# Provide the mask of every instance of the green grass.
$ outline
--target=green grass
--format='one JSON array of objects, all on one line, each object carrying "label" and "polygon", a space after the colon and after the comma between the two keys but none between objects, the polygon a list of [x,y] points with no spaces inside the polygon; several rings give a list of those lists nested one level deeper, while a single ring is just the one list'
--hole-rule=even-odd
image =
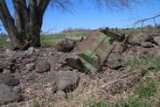
[{"label": "green grass", "polygon": [[12,48],[11,47],[11,42],[7,42],[6,39],[7,38],[0,38],[0,49]]},{"label": "green grass", "polygon": [[65,37],[85,37],[89,36],[89,33],[85,32],[79,32],[75,33],[77,32],[73,33],[61,34],[59,34],[45,35],[41,36],[41,41],[42,47],[54,46],[54,44],[56,41]]},{"label": "green grass", "polygon": [[140,29],[131,29],[127,30],[123,30],[123,33],[124,31],[126,35],[129,35],[131,33],[135,33],[135,34],[143,32],[149,35],[160,32],[160,29],[142,29],[144,30]]},{"label": "green grass", "polygon": [[152,103],[151,102],[143,101],[143,100],[138,97],[140,96],[134,96],[133,98],[126,100],[123,99],[119,101],[118,100],[114,107],[152,107]]},{"label": "green grass", "polygon": [[128,59],[124,61],[124,65],[125,67],[129,66],[131,71],[133,70],[135,66],[140,68],[143,69],[149,68],[151,65],[154,69],[155,72],[156,70],[156,72],[160,70],[160,57],[150,58],[152,57],[147,56],[143,56],[143,58],[139,59],[137,55],[138,54],[134,54],[134,57],[132,59]]},{"label": "green grass", "polygon": [[102,100],[99,101],[95,100],[89,100],[91,101],[87,101],[85,105],[85,107],[109,107],[107,102]]}]

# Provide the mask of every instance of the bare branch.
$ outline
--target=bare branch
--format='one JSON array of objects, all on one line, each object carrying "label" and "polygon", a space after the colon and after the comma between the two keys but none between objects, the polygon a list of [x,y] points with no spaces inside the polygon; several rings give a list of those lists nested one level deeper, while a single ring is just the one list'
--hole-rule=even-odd
[{"label": "bare branch", "polygon": [[135,22],[134,25],[136,25],[140,23],[142,24],[142,28],[144,23],[145,22],[149,20],[153,20],[156,26],[156,22],[155,19],[159,17],[160,17],[160,14],[157,15],[153,16],[154,17],[146,18],[142,19]]}]

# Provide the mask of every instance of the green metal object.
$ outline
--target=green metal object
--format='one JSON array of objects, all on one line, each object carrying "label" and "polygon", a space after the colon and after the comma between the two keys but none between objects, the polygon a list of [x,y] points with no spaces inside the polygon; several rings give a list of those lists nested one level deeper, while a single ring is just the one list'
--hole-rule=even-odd
[{"label": "green metal object", "polygon": [[[84,66],[87,69],[92,72],[96,71],[100,68],[101,64],[101,62],[105,60],[107,52],[111,49],[114,43],[114,42],[119,41],[120,36],[117,34],[107,30],[108,31],[102,32],[99,31],[95,32],[80,44],[74,49],[74,53],[76,53],[76,57],[75,59],[79,58],[82,62]],[[112,39],[112,43],[110,42]]]}]

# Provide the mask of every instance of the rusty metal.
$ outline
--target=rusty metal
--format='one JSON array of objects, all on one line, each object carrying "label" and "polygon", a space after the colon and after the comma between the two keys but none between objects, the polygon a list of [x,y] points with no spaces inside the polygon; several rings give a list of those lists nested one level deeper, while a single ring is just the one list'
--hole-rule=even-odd
[{"label": "rusty metal", "polygon": [[102,64],[106,58],[106,56],[110,49],[113,48],[113,44],[120,39],[120,36],[118,34],[111,32],[107,30],[104,32],[97,31],[92,34],[77,46],[72,52],[76,54],[76,58],[75,59],[79,58],[82,62],[84,66],[85,67],[92,72],[99,70]]}]

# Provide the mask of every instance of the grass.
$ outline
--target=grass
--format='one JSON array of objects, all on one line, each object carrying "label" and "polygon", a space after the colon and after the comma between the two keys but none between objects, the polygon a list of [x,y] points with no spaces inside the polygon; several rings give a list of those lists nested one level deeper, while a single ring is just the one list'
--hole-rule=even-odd
[{"label": "grass", "polygon": [[45,47],[52,46],[50,47],[54,46],[54,45],[56,41],[65,37],[74,37],[72,38],[77,37],[77,38],[80,37],[86,37],[90,35],[90,33],[88,32],[78,32],[76,33],[75,31],[74,33],[70,33],[64,34],[65,33],[59,34],[46,35],[42,35],[41,37],[41,41],[42,47]]},{"label": "grass", "polygon": [[0,39],[0,49],[12,48],[11,47],[11,42],[7,42],[5,37],[1,38]]},{"label": "grass", "polygon": [[101,101],[93,100],[89,100],[91,101],[87,101],[85,105],[85,107],[108,107],[108,103],[106,101],[100,100]]}]

